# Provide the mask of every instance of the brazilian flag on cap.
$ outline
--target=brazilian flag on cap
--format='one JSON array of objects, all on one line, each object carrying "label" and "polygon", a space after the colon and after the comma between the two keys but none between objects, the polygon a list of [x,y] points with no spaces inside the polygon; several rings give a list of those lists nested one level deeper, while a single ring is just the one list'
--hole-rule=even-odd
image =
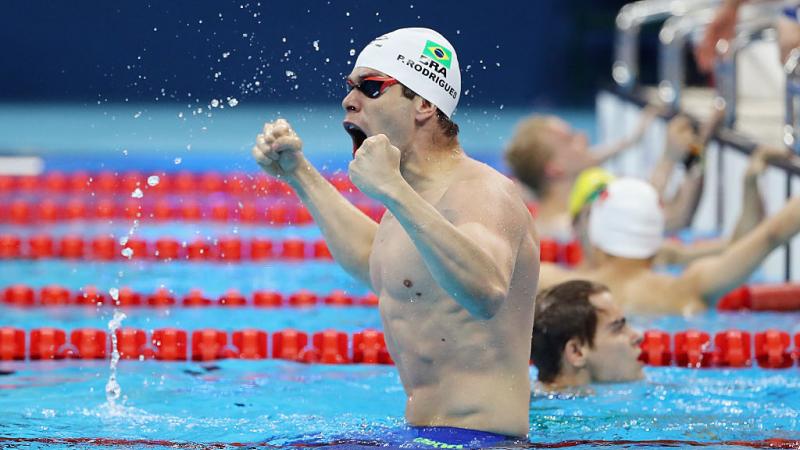
[{"label": "brazilian flag on cap", "polygon": [[452,52],[445,47],[432,41],[428,40],[425,45],[422,55],[427,57],[435,61],[445,67],[449,69],[451,65],[452,57]]}]

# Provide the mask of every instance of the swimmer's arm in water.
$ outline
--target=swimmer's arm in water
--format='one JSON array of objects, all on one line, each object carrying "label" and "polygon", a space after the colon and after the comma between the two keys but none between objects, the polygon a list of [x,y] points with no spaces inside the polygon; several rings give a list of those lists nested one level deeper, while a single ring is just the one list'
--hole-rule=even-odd
[{"label": "swimmer's arm in water", "polygon": [[800,231],[800,195],[789,200],[779,212],[765,220],[752,231],[733,244],[722,254],[701,259],[689,265],[679,279],[680,283],[687,283],[697,295],[708,301],[743,283],[773,250],[787,242]]},{"label": "swimmer's arm in water", "polygon": [[[398,221],[412,240],[433,278],[442,289],[475,317],[488,319],[494,316],[507,297],[518,251],[524,239],[532,239],[530,214],[516,195],[512,184],[498,179],[496,184],[486,184],[484,180],[455,182],[438,202],[442,208],[440,212],[417,193],[402,177],[399,170],[400,152],[382,134],[368,138],[356,153],[356,157],[350,165],[351,180],[367,195],[383,203]],[[532,273],[530,283],[536,283],[536,273]]]},{"label": "swimmer's arm in water", "polygon": [[257,136],[256,145],[253,149],[254,158],[265,172],[288,182],[309,210],[324,236],[327,244],[334,258],[347,272],[367,285],[371,286],[369,271],[369,257],[378,225],[344,198],[305,158],[302,151],[302,142],[285,120],[280,119],[275,122],[266,124],[262,133]]},{"label": "swimmer's arm in water", "polygon": [[638,143],[643,137],[647,130],[659,113],[659,108],[652,106],[648,106],[643,110],[639,124],[633,133],[629,136],[618,141],[603,145],[597,145],[591,149],[592,161],[587,167],[592,167],[601,165],[618,154]]}]

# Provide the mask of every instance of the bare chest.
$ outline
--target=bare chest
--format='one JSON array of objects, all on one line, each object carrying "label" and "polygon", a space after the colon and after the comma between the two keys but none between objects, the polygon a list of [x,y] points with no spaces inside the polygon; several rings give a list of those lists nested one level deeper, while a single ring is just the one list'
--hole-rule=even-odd
[{"label": "bare chest", "polygon": [[370,258],[370,274],[373,285],[379,292],[382,297],[387,296],[397,301],[413,303],[430,301],[442,292],[435,282],[424,262],[422,256],[409,235],[394,217],[387,213],[382,222],[377,233]]}]

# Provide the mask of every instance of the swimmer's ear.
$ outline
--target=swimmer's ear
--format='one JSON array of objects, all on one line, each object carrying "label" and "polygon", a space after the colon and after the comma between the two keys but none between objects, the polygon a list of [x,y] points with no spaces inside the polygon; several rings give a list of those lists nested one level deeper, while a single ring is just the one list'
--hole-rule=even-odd
[{"label": "swimmer's ear", "polygon": [[574,337],[568,341],[565,346],[563,357],[566,363],[570,366],[576,369],[582,368],[586,365],[587,357],[587,347],[578,337]]},{"label": "swimmer's ear", "polygon": [[436,116],[437,107],[427,100],[426,100],[419,96],[417,96],[413,99],[416,112],[415,117],[418,122],[423,122],[431,118]]},{"label": "swimmer's ear", "polygon": [[564,168],[556,164],[552,162],[547,162],[544,166],[544,174],[546,178],[554,179],[562,177],[565,173]]}]

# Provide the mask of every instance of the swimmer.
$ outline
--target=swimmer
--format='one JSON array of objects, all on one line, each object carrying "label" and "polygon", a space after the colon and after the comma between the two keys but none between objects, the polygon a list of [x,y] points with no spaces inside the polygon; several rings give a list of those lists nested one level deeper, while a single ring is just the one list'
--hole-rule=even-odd
[{"label": "swimmer", "polygon": [[396,364],[407,398],[406,419],[413,427],[449,427],[491,433],[503,438],[528,435],[529,396],[528,359],[539,267],[536,235],[530,215],[511,181],[497,171],[467,156],[458,141],[458,127],[451,119],[460,95],[460,69],[454,48],[440,33],[424,28],[404,28],[376,38],[361,51],[347,80],[350,90],[342,102],[345,113],[344,128],[353,140],[354,159],[349,166],[349,176],[361,192],[386,206],[387,212],[377,224],[351,204],[305,159],[301,140],[285,119],[265,124],[252,153],[263,170],[288,182],[312,214],[338,264],[377,293],[388,350]]},{"label": "swimmer", "polygon": [[570,221],[566,206],[569,193],[576,176],[584,169],[600,165],[639,142],[658,113],[657,108],[649,108],[644,111],[639,125],[634,133],[629,137],[607,146],[589,147],[587,136],[572,129],[567,122],[555,116],[532,115],[524,119],[518,124],[514,135],[504,154],[506,161],[514,176],[521,184],[521,189],[528,199],[537,201],[536,224],[541,236],[565,241],[571,239],[570,231]]},{"label": "swimmer", "polygon": [[638,360],[642,335],[631,328],[608,288],[601,284],[584,280],[571,280],[542,291],[538,294],[536,304],[536,318],[533,330],[531,358],[537,368],[537,391],[562,391],[594,383],[635,381],[643,378],[642,363]]},{"label": "swimmer", "polygon": [[586,279],[607,285],[625,312],[648,314],[692,314],[703,310],[716,299],[745,281],[772,251],[787,242],[800,231],[800,196],[790,199],[779,212],[766,219],[719,254],[700,258],[690,263],[679,276],[657,273],[652,270],[655,255],[662,246],[664,229],[664,215],[655,189],[647,182],[630,178],[613,180],[599,195],[590,208],[588,220],[588,236],[594,260],[594,267],[582,270],[570,271],[551,264],[542,264],[540,275],[540,287],[546,288],[567,280]]},{"label": "swimmer", "polygon": [[[652,106],[645,109],[639,127],[631,138],[605,148],[590,150],[584,135],[573,132],[566,123],[555,117],[534,116],[522,122],[504,155],[515,177],[538,199],[536,223],[541,236],[562,241],[572,240],[572,218],[569,211],[569,196],[578,174],[585,169],[598,166],[640,140],[644,132],[658,113],[658,108]],[[672,119],[668,125],[664,152],[652,175],[653,183],[659,186],[659,192],[664,192],[676,161],[683,161],[692,149],[698,147],[703,148],[722,117],[722,113],[713,115],[699,135],[694,130],[686,117],[679,115]],[[665,201],[668,213],[668,230],[678,230],[684,228],[691,219],[701,192],[703,171],[696,168],[688,171],[684,181],[675,196]]]},{"label": "swimmer", "polygon": [[[743,179],[743,193],[742,208],[732,235],[728,238],[712,239],[690,243],[686,243],[673,239],[666,239],[654,258],[653,265],[678,265],[683,266],[697,259],[721,253],[731,244],[755,228],[763,219],[765,215],[764,206],[758,183],[759,178],[766,170],[767,162],[788,161],[792,155],[788,148],[777,148],[762,146],[755,149],[751,155]],[[581,244],[583,258],[577,269],[582,270],[596,267],[588,237],[588,221],[590,206],[599,195],[614,178],[610,173],[600,168],[592,168],[584,171],[578,177],[572,191],[569,204],[576,236]]]}]

